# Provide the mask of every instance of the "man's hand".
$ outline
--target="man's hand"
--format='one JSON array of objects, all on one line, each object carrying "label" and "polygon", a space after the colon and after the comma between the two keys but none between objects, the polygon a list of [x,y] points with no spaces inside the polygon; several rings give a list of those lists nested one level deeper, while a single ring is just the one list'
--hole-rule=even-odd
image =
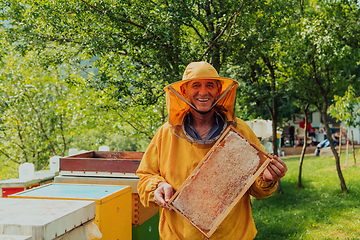
[{"label": "man's hand", "polygon": [[154,199],[155,203],[161,207],[166,208],[164,209],[172,210],[167,203],[173,195],[173,187],[169,184],[166,182],[159,182],[157,188],[154,193]]},{"label": "man's hand", "polygon": [[274,154],[273,158],[265,170],[263,174],[263,180],[266,181],[277,181],[284,177],[286,172],[287,172],[287,167],[285,163],[279,158],[275,155]]}]

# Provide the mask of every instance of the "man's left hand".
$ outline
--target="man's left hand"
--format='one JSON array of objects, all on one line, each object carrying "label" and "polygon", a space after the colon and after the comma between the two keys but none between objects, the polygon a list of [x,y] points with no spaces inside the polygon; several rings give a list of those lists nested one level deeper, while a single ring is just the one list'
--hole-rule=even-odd
[{"label": "man's left hand", "polygon": [[266,181],[277,181],[284,177],[286,172],[287,172],[287,167],[285,163],[279,158],[275,155],[273,155],[273,158],[265,170],[263,174],[263,180]]}]

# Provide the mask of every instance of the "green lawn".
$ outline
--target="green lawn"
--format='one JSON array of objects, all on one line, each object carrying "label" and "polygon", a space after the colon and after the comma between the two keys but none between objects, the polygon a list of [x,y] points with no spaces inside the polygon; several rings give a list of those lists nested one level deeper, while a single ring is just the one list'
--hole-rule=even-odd
[{"label": "green lawn", "polygon": [[[286,175],[282,180],[282,185],[284,194],[273,194],[271,197],[259,200],[252,198],[252,210],[258,233],[256,239],[272,239],[276,240],[285,239],[360,239],[360,165],[353,165],[353,158],[351,154],[348,161],[349,166],[342,170],[349,193],[341,193],[340,183],[335,166],[335,161],[332,156],[324,157],[306,156],[304,160],[303,167],[302,181],[305,189],[297,189],[299,166],[299,157],[283,158],[288,167],[288,171]],[[345,164],[346,154],[342,152],[341,161],[341,165]],[[357,150],[357,162],[360,162],[359,148]]]}]

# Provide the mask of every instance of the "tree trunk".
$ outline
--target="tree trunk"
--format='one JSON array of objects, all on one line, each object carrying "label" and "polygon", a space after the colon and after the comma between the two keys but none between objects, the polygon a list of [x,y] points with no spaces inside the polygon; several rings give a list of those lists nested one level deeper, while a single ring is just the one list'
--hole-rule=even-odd
[{"label": "tree trunk", "polygon": [[349,147],[349,146],[348,136],[350,136],[350,126],[348,129],[347,135],[345,139],[346,143],[346,162],[345,166],[349,165],[348,164]]},{"label": "tree trunk", "polygon": [[[273,152],[276,156],[280,155],[278,153],[277,133],[278,114],[278,108],[277,99],[274,95],[272,101],[272,107],[273,111],[272,112],[272,131],[273,139],[272,137],[273,147]],[[281,180],[278,180],[278,185],[276,191],[278,193],[282,194],[284,193],[282,187]],[[272,84],[272,92],[276,92],[275,85],[276,84]],[[273,83],[275,82],[275,78],[273,76]]]},{"label": "tree trunk", "polygon": [[278,151],[277,134],[277,116],[273,116],[272,119],[272,139],[273,149],[273,153],[278,156]]},{"label": "tree trunk", "polygon": [[355,154],[354,141],[353,130],[351,130],[352,140],[352,145],[353,155],[354,161],[354,165],[356,165],[356,158]]},{"label": "tree trunk", "polygon": [[[274,115],[273,117],[272,115],[272,130],[273,140],[272,138],[273,146],[273,150],[274,154],[278,156],[277,136],[277,120],[278,122],[277,116],[277,103],[276,99],[273,99],[273,109],[276,109],[276,110],[273,111]],[[282,194],[284,193],[282,187],[281,180],[278,180],[278,185],[276,191],[278,193]]]},{"label": "tree trunk", "polygon": [[278,181],[278,185],[276,190],[276,194],[277,193],[283,194],[284,193],[282,189],[281,179],[279,180]]},{"label": "tree trunk", "polygon": [[301,177],[302,175],[302,168],[304,157],[306,152],[307,144],[307,140],[308,122],[307,111],[309,107],[309,103],[305,106],[304,110],[305,122],[305,127],[304,142],[300,158],[299,167],[298,183],[297,186],[299,188],[304,188]]},{"label": "tree trunk", "polygon": [[327,104],[324,103],[323,109],[319,112],[321,112],[321,117],[325,126],[326,135],[329,140],[331,149],[333,153],[335,160],[336,164],[336,168],[340,181],[341,188],[343,192],[347,192],[347,189],[344,178],[343,177],[340,164],[340,159],[336,150],[335,147],[332,137],[330,133],[330,130],[327,118]]},{"label": "tree trunk", "polygon": [[[278,149],[277,136],[277,132],[278,114],[278,109],[277,98],[274,96],[273,95],[272,102],[272,111],[269,112],[271,112],[272,122],[272,137],[273,149],[273,153],[278,156]],[[273,83],[271,88],[273,93],[276,91],[275,86]],[[275,80],[276,79],[272,78],[272,81],[275,82]]]},{"label": "tree trunk", "polygon": [[[271,87],[270,85],[271,90],[272,100],[272,107],[270,107],[268,103],[267,105],[268,109],[271,115],[272,121],[272,138],[273,150],[273,154],[278,155],[277,137],[277,133],[278,113],[278,104],[276,94],[276,83],[275,70],[273,66],[272,66],[269,58],[265,56],[261,56],[265,64],[269,70],[270,71],[271,81]],[[279,179],[278,184],[278,186],[276,190],[277,193],[283,193],[281,182]]]},{"label": "tree trunk", "polygon": [[339,148],[338,152],[339,162],[341,158],[341,152],[342,138],[342,128],[340,125],[340,129],[339,144]]},{"label": "tree trunk", "polygon": [[[272,118],[272,130],[273,140],[272,138],[273,144],[273,150],[274,154],[278,156],[277,136],[277,120],[278,122],[277,116],[277,103],[276,99],[273,99],[273,107],[274,109],[276,108],[274,111],[274,115]],[[278,180],[278,185],[276,191],[278,193],[282,194],[284,193],[282,187],[281,180]]]}]

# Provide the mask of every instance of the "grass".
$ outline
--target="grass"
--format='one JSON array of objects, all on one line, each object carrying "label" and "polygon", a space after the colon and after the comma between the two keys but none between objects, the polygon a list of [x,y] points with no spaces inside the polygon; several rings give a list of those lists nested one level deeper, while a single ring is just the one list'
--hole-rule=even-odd
[{"label": "grass", "polygon": [[[354,166],[352,154],[348,159],[349,166],[343,169],[342,172],[349,192],[344,194],[341,190],[340,181],[335,168],[335,161],[333,156],[326,157],[306,156],[304,160],[303,167],[302,181],[305,188],[297,188],[299,165],[299,157],[292,157],[283,159],[288,167],[288,171],[285,177],[281,180],[284,194],[279,194],[275,193],[271,196],[267,198],[259,200],[252,198],[252,210],[255,223],[257,227],[258,233],[255,239],[273,239],[277,240],[288,239],[360,239],[360,165]],[[341,155],[341,163],[345,164],[345,153]],[[360,162],[359,148],[357,150],[357,161]]]}]

